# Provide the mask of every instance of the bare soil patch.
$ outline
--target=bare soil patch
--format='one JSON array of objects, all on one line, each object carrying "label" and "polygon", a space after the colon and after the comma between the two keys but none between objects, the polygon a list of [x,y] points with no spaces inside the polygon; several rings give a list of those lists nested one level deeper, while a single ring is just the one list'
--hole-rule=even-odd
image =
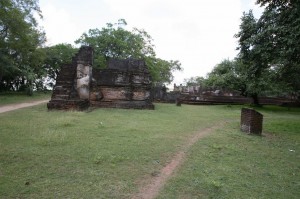
[{"label": "bare soil patch", "polygon": [[212,132],[214,130],[221,127],[224,123],[207,128],[198,132],[191,137],[187,141],[184,145],[183,149],[176,153],[169,163],[158,172],[158,175],[150,176],[142,180],[140,184],[139,192],[131,198],[136,199],[152,199],[156,197],[161,189],[165,185],[167,181],[174,173],[180,166],[183,163],[186,156],[186,151],[188,151],[190,147],[202,138],[206,136]]},{"label": "bare soil patch", "polygon": [[38,100],[40,101],[28,102],[15,104],[9,105],[7,105],[0,107],[0,113],[2,113],[18,109],[28,107],[37,105],[48,102],[50,100]]}]

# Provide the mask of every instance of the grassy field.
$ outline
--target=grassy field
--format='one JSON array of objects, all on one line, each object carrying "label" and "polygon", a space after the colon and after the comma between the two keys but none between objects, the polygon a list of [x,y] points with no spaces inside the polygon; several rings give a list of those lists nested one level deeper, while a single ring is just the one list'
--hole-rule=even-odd
[{"label": "grassy field", "polygon": [[176,176],[169,181],[159,198],[267,198],[300,198],[300,192],[300,120],[299,109],[290,112],[274,107],[260,108],[260,110],[264,115],[264,133],[262,137],[258,136],[251,136],[240,133],[238,124],[232,123],[225,127],[227,128],[219,129],[210,136],[203,139],[193,146],[192,150],[189,151],[187,160]]},{"label": "grassy field", "polygon": [[187,153],[186,161],[170,180],[160,194],[158,198],[299,198],[300,182],[299,174],[300,170],[299,154],[300,148],[300,109],[289,110],[282,108],[272,107],[263,108],[258,110],[264,114],[264,131],[267,135],[262,137],[245,135],[239,131],[240,106],[192,106],[184,105],[180,108],[170,104],[156,104],[156,111],[142,110],[97,109],[91,112],[71,112],[47,111],[45,105],[38,106],[0,114],[0,198],[129,198],[138,191],[138,185],[144,177],[150,177],[166,165],[177,151],[182,149],[186,140],[197,132],[208,127],[217,125],[227,120],[225,127],[200,140]]},{"label": "grassy field", "polygon": [[33,92],[35,93],[31,96],[24,94],[26,93],[18,92],[0,92],[0,106],[4,106],[5,105],[19,103],[33,101],[41,100],[46,99],[50,99],[51,95],[51,92]]}]

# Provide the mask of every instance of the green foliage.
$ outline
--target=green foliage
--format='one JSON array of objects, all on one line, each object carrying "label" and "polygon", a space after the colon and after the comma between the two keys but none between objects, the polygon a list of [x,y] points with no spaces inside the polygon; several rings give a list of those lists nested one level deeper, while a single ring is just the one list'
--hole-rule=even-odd
[{"label": "green foliage", "polygon": [[[256,2],[265,7],[265,9],[261,17],[257,21],[254,17],[251,11],[243,15],[239,33],[235,36],[239,38],[239,48],[240,52],[239,57],[247,67],[248,73],[251,74],[254,79],[253,86],[255,90],[266,90],[259,85],[261,84],[260,80],[265,80],[269,77],[264,75],[271,71],[277,72],[274,77],[275,81],[271,82],[278,88],[284,88],[284,91],[299,92],[300,88],[300,81],[298,77],[300,76],[300,39],[300,1],[286,1],[260,0]],[[256,86],[254,82],[259,82]]]},{"label": "green foliage", "polygon": [[262,95],[280,95],[288,94],[299,98],[300,94],[300,31],[300,2],[297,0],[293,1],[281,0],[258,0],[257,3],[266,8],[259,19],[256,20],[251,10],[247,13],[245,12],[241,18],[240,30],[235,36],[238,40],[238,46],[239,54],[233,61],[225,60],[219,64],[210,72],[205,80],[207,86],[221,89],[228,88],[238,91],[244,96],[252,97],[255,104],[259,103],[258,97]]},{"label": "green foliage", "polygon": [[249,97],[253,97],[254,103],[258,104],[260,101],[256,101],[258,96],[275,95],[282,93],[283,89],[282,84],[276,82],[276,78],[279,71],[275,68],[267,68],[261,71],[257,76],[255,72],[256,68],[248,65],[240,59],[231,60],[224,60],[219,64],[215,66],[212,72],[208,73],[207,78],[205,81],[207,86],[216,89],[229,89],[233,91],[238,91],[242,96]]},{"label": "green foliage", "polygon": [[203,77],[195,76],[197,77],[193,77],[184,79],[185,84],[188,86],[201,86],[201,88],[205,88],[207,87],[207,83],[205,78]]},{"label": "green foliage", "polygon": [[113,24],[109,23],[103,28],[101,30],[97,29],[90,29],[87,33],[83,33],[79,39],[74,42],[82,45],[88,45],[94,47],[95,57],[94,63],[95,67],[102,68],[106,67],[108,59],[111,58],[127,59],[131,58],[136,59],[145,59],[148,66],[154,82],[163,83],[170,83],[173,79],[172,72],[176,70],[182,70],[179,61],[167,61],[156,57],[154,49],[153,40],[149,34],[144,30],[142,30],[135,28],[131,31],[126,30],[125,27],[127,24],[124,19],[120,19],[117,24]]},{"label": "green foliage", "polygon": [[61,65],[69,63],[72,61],[72,58],[78,50],[78,49],[74,48],[71,44],[58,44],[53,46],[47,47],[41,49],[45,55],[45,57],[42,63],[42,67],[41,67],[44,71],[45,75],[45,79],[42,79],[42,81],[47,82],[51,85],[47,85],[51,87],[53,86],[53,80],[55,80],[60,69]]},{"label": "green foliage", "polygon": [[155,56],[152,43],[152,39],[145,31],[141,30],[135,29],[131,32],[124,29],[127,24],[125,20],[120,19],[117,24],[108,23],[106,27],[102,28],[101,30],[97,29],[89,29],[88,33],[84,33],[76,42],[78,44],[93,46],[95,54],[95,66],[102,68],[106,66],[106,61],[110,58],[117,58],[121,59],[134,58],[143,58],[146,56]]},{"label": "green foliage", "polygon": [[[215,88],[224,89],[240,90],[241,92],[241,87],[238,87],[244,83],[240,75],[237,70],[238,70],[237,65],[237,61],[223,60],[220,64],[216,65],[210,73],[208,73],[206,82],[208,86]],[[243,94],[243,92],[240,93]]]},{"label": "green foliage", "polygon": [[45,40],[45,36],[43,32],[38,29],[36,21],[34,17],[34,12],[42,16],[36,0],[2,0],[0,3],[0,72],[0,90],[20,90],[18,89],[26,84],[29,89],[32,85],[33,75],[38,74],[39,71],[38,66],[40,59],[39,52],[36,51],[38,47],[42,45]]},{"label": "green foliage", "polygon": [[174,62],[173,60],[167,61],[159,58],[153,57],[146,57],[145,60],[146,60],[146,64],[148,67],[151,74],[152,80],[153,80],[155,84],[161,85],[165,83],[169,83],[168,84],[172,82],[174,77],[173,74],[174,71],[180,71],[182,70],[180,61],[175,60]]},{"label": "green foliage", "polygon": [[239,44],[238,49],[240,50],[239,57],[241,65],[240,70],[243,74],[246,84],[246,90],[247,94],[254,98],[254,104],[258,104],[258,95],[265,90],[266,83],[268,79],[267,70],[269,66],[268,65],[267,59],[265,59],[264,42],[259,35],[259,30],[256,19],[255,19],[251,10],[249,13],[244,13],[241,19],[240,32],[235,35],[239,40]]}]

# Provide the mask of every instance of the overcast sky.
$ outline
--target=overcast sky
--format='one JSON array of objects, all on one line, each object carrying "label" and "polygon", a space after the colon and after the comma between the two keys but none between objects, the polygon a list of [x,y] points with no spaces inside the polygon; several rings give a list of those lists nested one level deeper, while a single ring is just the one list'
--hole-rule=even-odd
[{"label": "overcast sky", "polygon": [[139,29],[143,29],[151,35],[154,40],[155,50],[157,57],[167,60],[179,60],[182,64],[184,71],[179,73],[175,73],[175,78],[174,83],[183,83],[184,78],[188,78],[194,76],[204,76],[211,71],[213,67],[224,59],[233,59],[236,55],[237,39],[233,37],[239,30],[240,19],[243,12],[253,8],[255,16],[258,18],[262,10],[259,6],[255,5],[255,0],[83,0],[39,0],[44,19],[39,24],[43,26],[47,36],[47,45],[54,45],[60,43],[67,43],[74,44],[74,41],[90,29],[106,27],[106,23],[114,23],[121,19],[125,19],[128,24],[127,29],[131,31],[134,26]]}]

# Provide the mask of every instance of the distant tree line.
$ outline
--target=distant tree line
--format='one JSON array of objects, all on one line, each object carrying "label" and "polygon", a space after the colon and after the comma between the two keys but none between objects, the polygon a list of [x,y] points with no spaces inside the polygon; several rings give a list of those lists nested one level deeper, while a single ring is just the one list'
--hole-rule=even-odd
[{"label": "distant tree line", "polygon": [[[42,90],[52,87],[62,64],[70,62],[72,58],[78,49],[70,44],[65,43],[52,46],[45,46],[46,38],[45,32],[39,27],[35,16],[43,17],[37,0],[0,0],[0,91],[26,91],[29,95],[34,90]],[[101,29],[90,29],[87,33],[83,33],[81,37],[76,40],[76,44],[92,46],[95,52],[95,67],[100,68],[106,67],[107,61],[111,58],[116,58],[125,59],[129,58],[138,59],[144,59],[149,68],[154,83],[159,84],[170,83],[173,79],[173,72],[177,70],[182,70],[180,61],[174,60],[164,60],[157,57],[154,50],[153,39],[146,31],[135,28],[131,31],[125,29],[127,24],[124,19],[120,19],[116,24],[109,23]]]},{"label": "distant tree line", "polygon": [[185,80],[188,84],[197,82],[204,87],[222,88],[226,88],[239,91],[241,95],[253,98],[254,104],[259,104],[258,96],[274,93],[287,93],[295,96],[299,101],[300,91],[300,0],[258,0],[257,4],[265,7],[264,11],[259,19],[255,19],[252,11],[245,12],[241,18],[240,30],[235,36],[238,40],[238,45],[239,55],[233,60],[224,60],[215,66],[213,70],[209,73],[206,78],[195,77]]}]

